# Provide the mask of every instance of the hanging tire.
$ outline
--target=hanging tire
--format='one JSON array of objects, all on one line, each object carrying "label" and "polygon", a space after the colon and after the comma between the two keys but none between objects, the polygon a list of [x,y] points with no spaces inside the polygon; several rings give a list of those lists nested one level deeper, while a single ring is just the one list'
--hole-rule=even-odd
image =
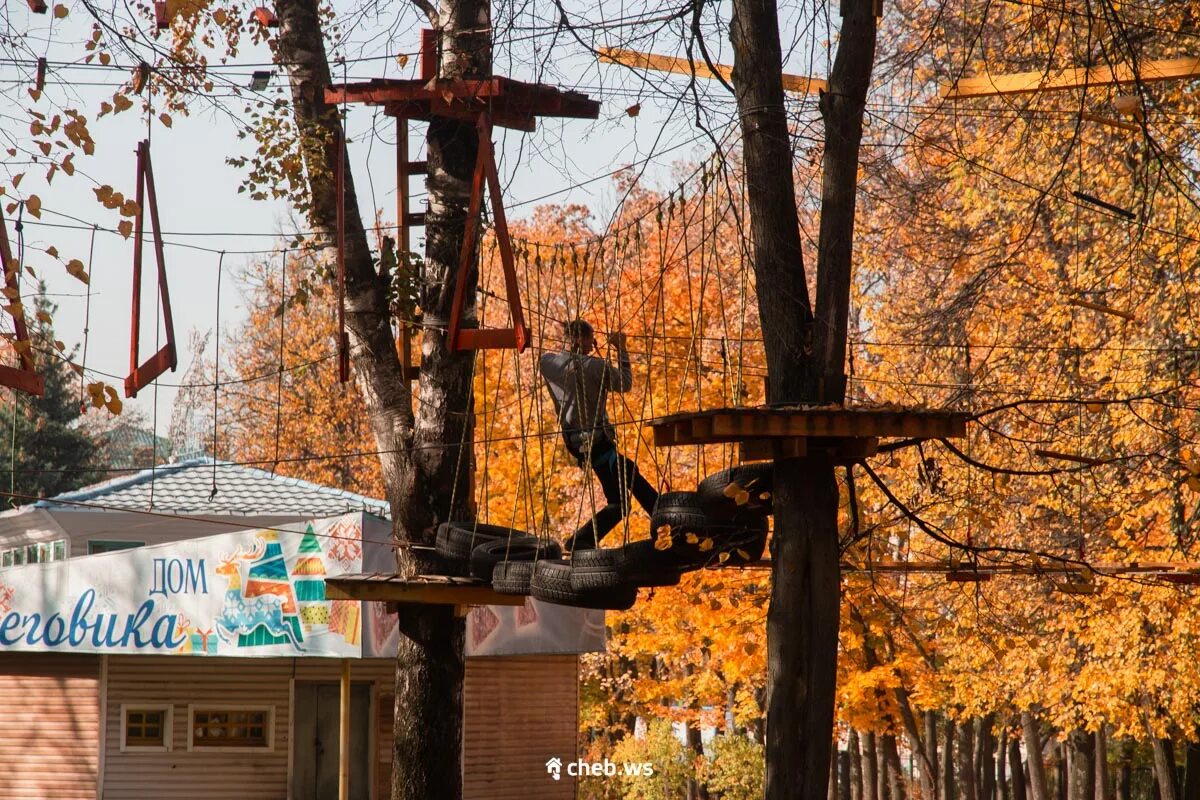
[{"label": "hanging tire", "polygon": [[620,570],[620,574],[625,582],[642,587],[651,587],[677,585],[681,576],[680,558],[665,551],[656,550],[653,540],[642,540],[627,544],[622,549],[624,557]]},{"label": "hanging tire", "polygon": [[582,608],[612,610],[627,610],[637,601],[637,586],[624,585],[613,588],[584,591],[576,591],[571,586],[571,565],[566,561],[540,560],[534,562],[533,573],[530,584],[531,595],[537,599],[551,603]]},{"label": "hanging tire", "polygon": [[534,561],[538,559],[553,559],[561,556],[561,549],[558,544],[527,535],[514,536],[507,539],[493,539],[478,545],[470,552],[470,572],[471,576],[488,582],[492,581],[493,571],[496,565],[505,561]]},{"label": "hanging tire", "polygon": [[463,522],[448,522],[440,525],[435,541],[435,547],[441,556],[452,561],[469,562],[472,550],[477,546],[489,541],[500,540],[507,540],[513,537],[530,537],[528,533],[517,529],[481,523]]},{"label": "hanging tire", "polygon": [[752,512],[744,512],[722,527],[714,527],[712,534],[714,545],[712,550],[704,554],[707,558],[701,566],[713,568],[725,566],[739,566],[758,561],[763,555],[768,535],[767,519]]},{"label": "hanging tire", "polygon": [[620,548],[575,550],[570,559],[571,570],[570,579],[571,587],[574,591],[581,592],[615,588],[625,583],[621,570],[624,559],[624,551]]},{"label": "hanging tire", "polygon": [[651,517],[651,535],[656,538],[664,528],[668,529],[673,538],[683,536],[689,533],[697,533],[707,525],[709,518],[700,501],[699,495],[694,492],[670,492],[661,494]]},{"label": "hanging tire", "polygon": [[530,585],[534,561],[503,561],[495,565],[492,575],[492,589],[499,594],[528,596],[531,590]]},{"label": "hanging tire", "polygon": [[748,464],[714,473],[700,482],[696,492],[700,505],[715,517],[727,517],[740,512],[752,512],[762,514],[773,514],[773,490],[774,468],[772,461]]}]

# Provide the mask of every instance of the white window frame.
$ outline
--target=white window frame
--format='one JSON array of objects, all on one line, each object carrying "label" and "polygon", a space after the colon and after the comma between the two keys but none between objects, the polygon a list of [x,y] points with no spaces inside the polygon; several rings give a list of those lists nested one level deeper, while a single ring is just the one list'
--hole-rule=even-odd
[{"label": "white window frame", "polygon": [[[207,752],[226,753],[238,752],[245,753],[261,753],[274,751],[276,718],[274,705],[243,705],[220,703],[188,703],[187,751],[201,753]],[[234,712],[241,711],[262,712],[266,713],[266,746],[246,746],[194,745],[194,716],[196,711],[211,712]]]},{"label": "white window frame", "polygon": [[[160,703],[122,703],[120,707],[120,752],[169,752],[173,750],[173,716],[174,706]],[[126,744],[127,734],[127,711],[164,711],[163,736],[163,745],[130,745]]]}]

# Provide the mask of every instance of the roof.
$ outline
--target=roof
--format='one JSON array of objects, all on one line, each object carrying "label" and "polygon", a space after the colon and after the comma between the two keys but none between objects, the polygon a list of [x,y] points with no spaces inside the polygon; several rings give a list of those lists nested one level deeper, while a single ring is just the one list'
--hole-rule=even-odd
[{"label": "roof", "polygon": [[[204,457],[164,465],[37,501],[31,507],[59,511],[82,510],[153,510],[158,513],[279,515],[317,517],[364,511],[383,517],[389,517],[389,506],[386,501],[266,471]],[[214,478],[217,492],[213,496]]]}]

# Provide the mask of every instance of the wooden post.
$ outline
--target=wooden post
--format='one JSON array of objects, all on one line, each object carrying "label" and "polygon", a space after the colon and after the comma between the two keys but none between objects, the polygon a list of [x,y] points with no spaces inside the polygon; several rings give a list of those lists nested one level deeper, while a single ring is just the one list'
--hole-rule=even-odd
[{"label": "wooden post", "polygon": [[339,721],[339,765],[338,769],[339,789],[338,800],[349,800],[350,726],[350,672],[351,664],[350,659],[342,659],[341,666]]}]

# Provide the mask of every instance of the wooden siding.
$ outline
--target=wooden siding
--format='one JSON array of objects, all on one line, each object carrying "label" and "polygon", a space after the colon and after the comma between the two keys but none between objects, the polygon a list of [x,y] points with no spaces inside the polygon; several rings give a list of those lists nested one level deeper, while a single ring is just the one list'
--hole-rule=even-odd
[{"label": "wooden siding", "polygon": [[6,765],[0,772],[0,796],[8,800],[95,800],[99,763],[99,685],[100,657],[62,654],[10,653],[0,655],[0,764]]},{"label": "wooden siding", "polygon": [[546,774],[545,762],[554,755],[566,762],[576,759],[578,728],[578,657],[573,655],[544,655],[476,658],[469,660],[465,687],[464,800],[572,800],[575,796],[575,780],[563,773],[560,781],[554,781]]},{"label": "wooden siding", "polygon": [[[236,800],[283,800],[288,796],[291,707],[290,694],[291,680],[338,682],[340,665],[337,659],[249,659],[137,656],[111,656],[109,661],[107,739],[103,800],[145,800],[149,786],[158,800],[173,798]],[[187,752],[188,705],[273,706],[273,747],[270,751],[238,752]],[[170,704],[174,709],[171,752],[121,752],[120,745],[120,704]],[[353,682],[373,682],[376,691],[390,691],[394,680],[391,660],[354,660],[351,675]]]}]

